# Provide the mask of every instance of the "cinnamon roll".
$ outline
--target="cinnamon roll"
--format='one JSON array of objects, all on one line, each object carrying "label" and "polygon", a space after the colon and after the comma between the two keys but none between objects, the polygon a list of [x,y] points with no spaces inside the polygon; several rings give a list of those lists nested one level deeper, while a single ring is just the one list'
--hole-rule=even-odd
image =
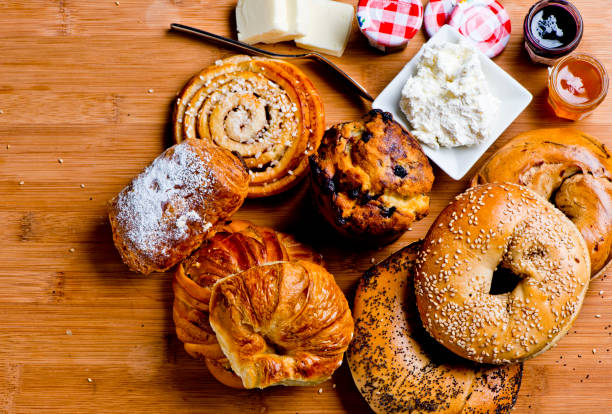
[{"label": "cinnamon roll", "polygon": [[284,61],[240,55],[217,61],[216,65],[203,70],[189,81],[177,98],[174,111],[174,138],[177,143],[187,138],[197,138],[209,140],[241,156],[246,164],[251,178],[248,197],[263,197],[281,193],[296,184],[308,172],[308,156],[316,152],[324,132],[324,112],[321,99],[312,83],[300,69]]}]

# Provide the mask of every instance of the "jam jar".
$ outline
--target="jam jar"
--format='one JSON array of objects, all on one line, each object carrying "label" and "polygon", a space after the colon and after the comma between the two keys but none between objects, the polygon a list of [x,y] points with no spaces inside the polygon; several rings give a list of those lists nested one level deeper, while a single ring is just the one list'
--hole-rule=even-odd
[{"label": "jam jar", "polygon": [[586,54],[573,54],[560,59],[550,70],[548,81],[549,96],[548,100],[556,115],[562,118],[573,120],[580,120],[589,115],[606,98],[609,80],[605,67],[595,58]]},{"label": "jam jar", "polygon": [[524,29],[525,47],[530,57],[533,62],[551,65],[558,59],[574,51],[582,39],[583,31],[583,20],[577,8],[567,0],[542,0],[532,6],[524,20]]}]

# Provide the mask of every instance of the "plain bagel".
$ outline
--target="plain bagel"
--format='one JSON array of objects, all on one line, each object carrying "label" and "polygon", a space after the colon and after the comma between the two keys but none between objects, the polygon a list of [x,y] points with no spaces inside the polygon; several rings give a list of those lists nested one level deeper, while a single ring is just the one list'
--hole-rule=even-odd
[{"label": "plain bagel", "polygon": [[586,241],[590,253],[592,275],[597,277],[612,258],[612,155],[605,146],[594,137],[574,129],[539,129],[526,132],[517,136],[493,155],[472,179],[472,186],[492,182],[511,182],[526,186],[552,202],[575,223]]},{"label": "plain bagel", "polygon": [[522,375],[522,364],[500,366],[480,365],[458,357],[434,341],[423,328],[416,305],[413,286],[414,264],[421,243],[415,242],[368,270],[361,279],[354,302],[355,336],[348,352],[348,362],[355,382],[359,390],[374,411],[379,414],[385,413],[443,413],[447,414],[508,413],[513,407],[520,387]]},{"label": "plain bagel", "polygon": [[[426,329],[437,340],[456,354],[478,362],[499,364],[520,361],[543,352],[557,342],[568,331],[580,309],[590,280],[590,262],[586,243],[573,223],[551,204],[527,188],[515,184],[503,183],[474,187],[459,195],[441,213],[426,236],[416,267],[415,278],[415,291],[420,315]],[[493,292],[491,286],[514,278],[517,282],[516,286],[501,292]]]}]

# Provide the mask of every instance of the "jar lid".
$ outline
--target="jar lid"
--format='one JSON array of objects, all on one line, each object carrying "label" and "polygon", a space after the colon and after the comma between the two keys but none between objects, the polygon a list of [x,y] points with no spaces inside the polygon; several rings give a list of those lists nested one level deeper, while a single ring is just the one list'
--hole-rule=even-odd
[{"label": "jar lid", "polygon": [[360,0],[358,4],[357,13],[357,19],[360,30],[368,39],[370,44],[379,50],[386,51],[393,49],[405,47],[409,40],[413,38],[420,29],[423,21],[423,8],[421,0]]},{"label": "jar lid", "polygon": [[457,4],[457,0],[430,0],[425,9],[424,16],[424,27],[429,37],[434,36],[440,28],[446,24]]},{"label": "jar lid", "polygon": [[501,4],[496,0],[460,0],[452,13],[448,24],[454,27],[463,35],[472,40],[481,51],[489,57],[494,57],[501,53],[508,43],[511,31],[511,24],[509,15]]}]

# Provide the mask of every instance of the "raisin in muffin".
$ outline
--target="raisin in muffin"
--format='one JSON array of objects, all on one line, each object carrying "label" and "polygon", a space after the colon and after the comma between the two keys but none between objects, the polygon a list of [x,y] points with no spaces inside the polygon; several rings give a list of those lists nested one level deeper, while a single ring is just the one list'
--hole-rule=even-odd
[{"label": "raisin in muffin", "polygon": [[394,121],[391,114],[373,109],[362,120],[335,125],[326,131],[317,153],[310,157],[313,196],[318,209],[325,219],[344,236],[379,243],[389,243],[405,232],[411,223],[427,215],[429,208],[429,198],[426,194],[431,190],[434,178],[432,169],[420,146],[413,136]]}]

